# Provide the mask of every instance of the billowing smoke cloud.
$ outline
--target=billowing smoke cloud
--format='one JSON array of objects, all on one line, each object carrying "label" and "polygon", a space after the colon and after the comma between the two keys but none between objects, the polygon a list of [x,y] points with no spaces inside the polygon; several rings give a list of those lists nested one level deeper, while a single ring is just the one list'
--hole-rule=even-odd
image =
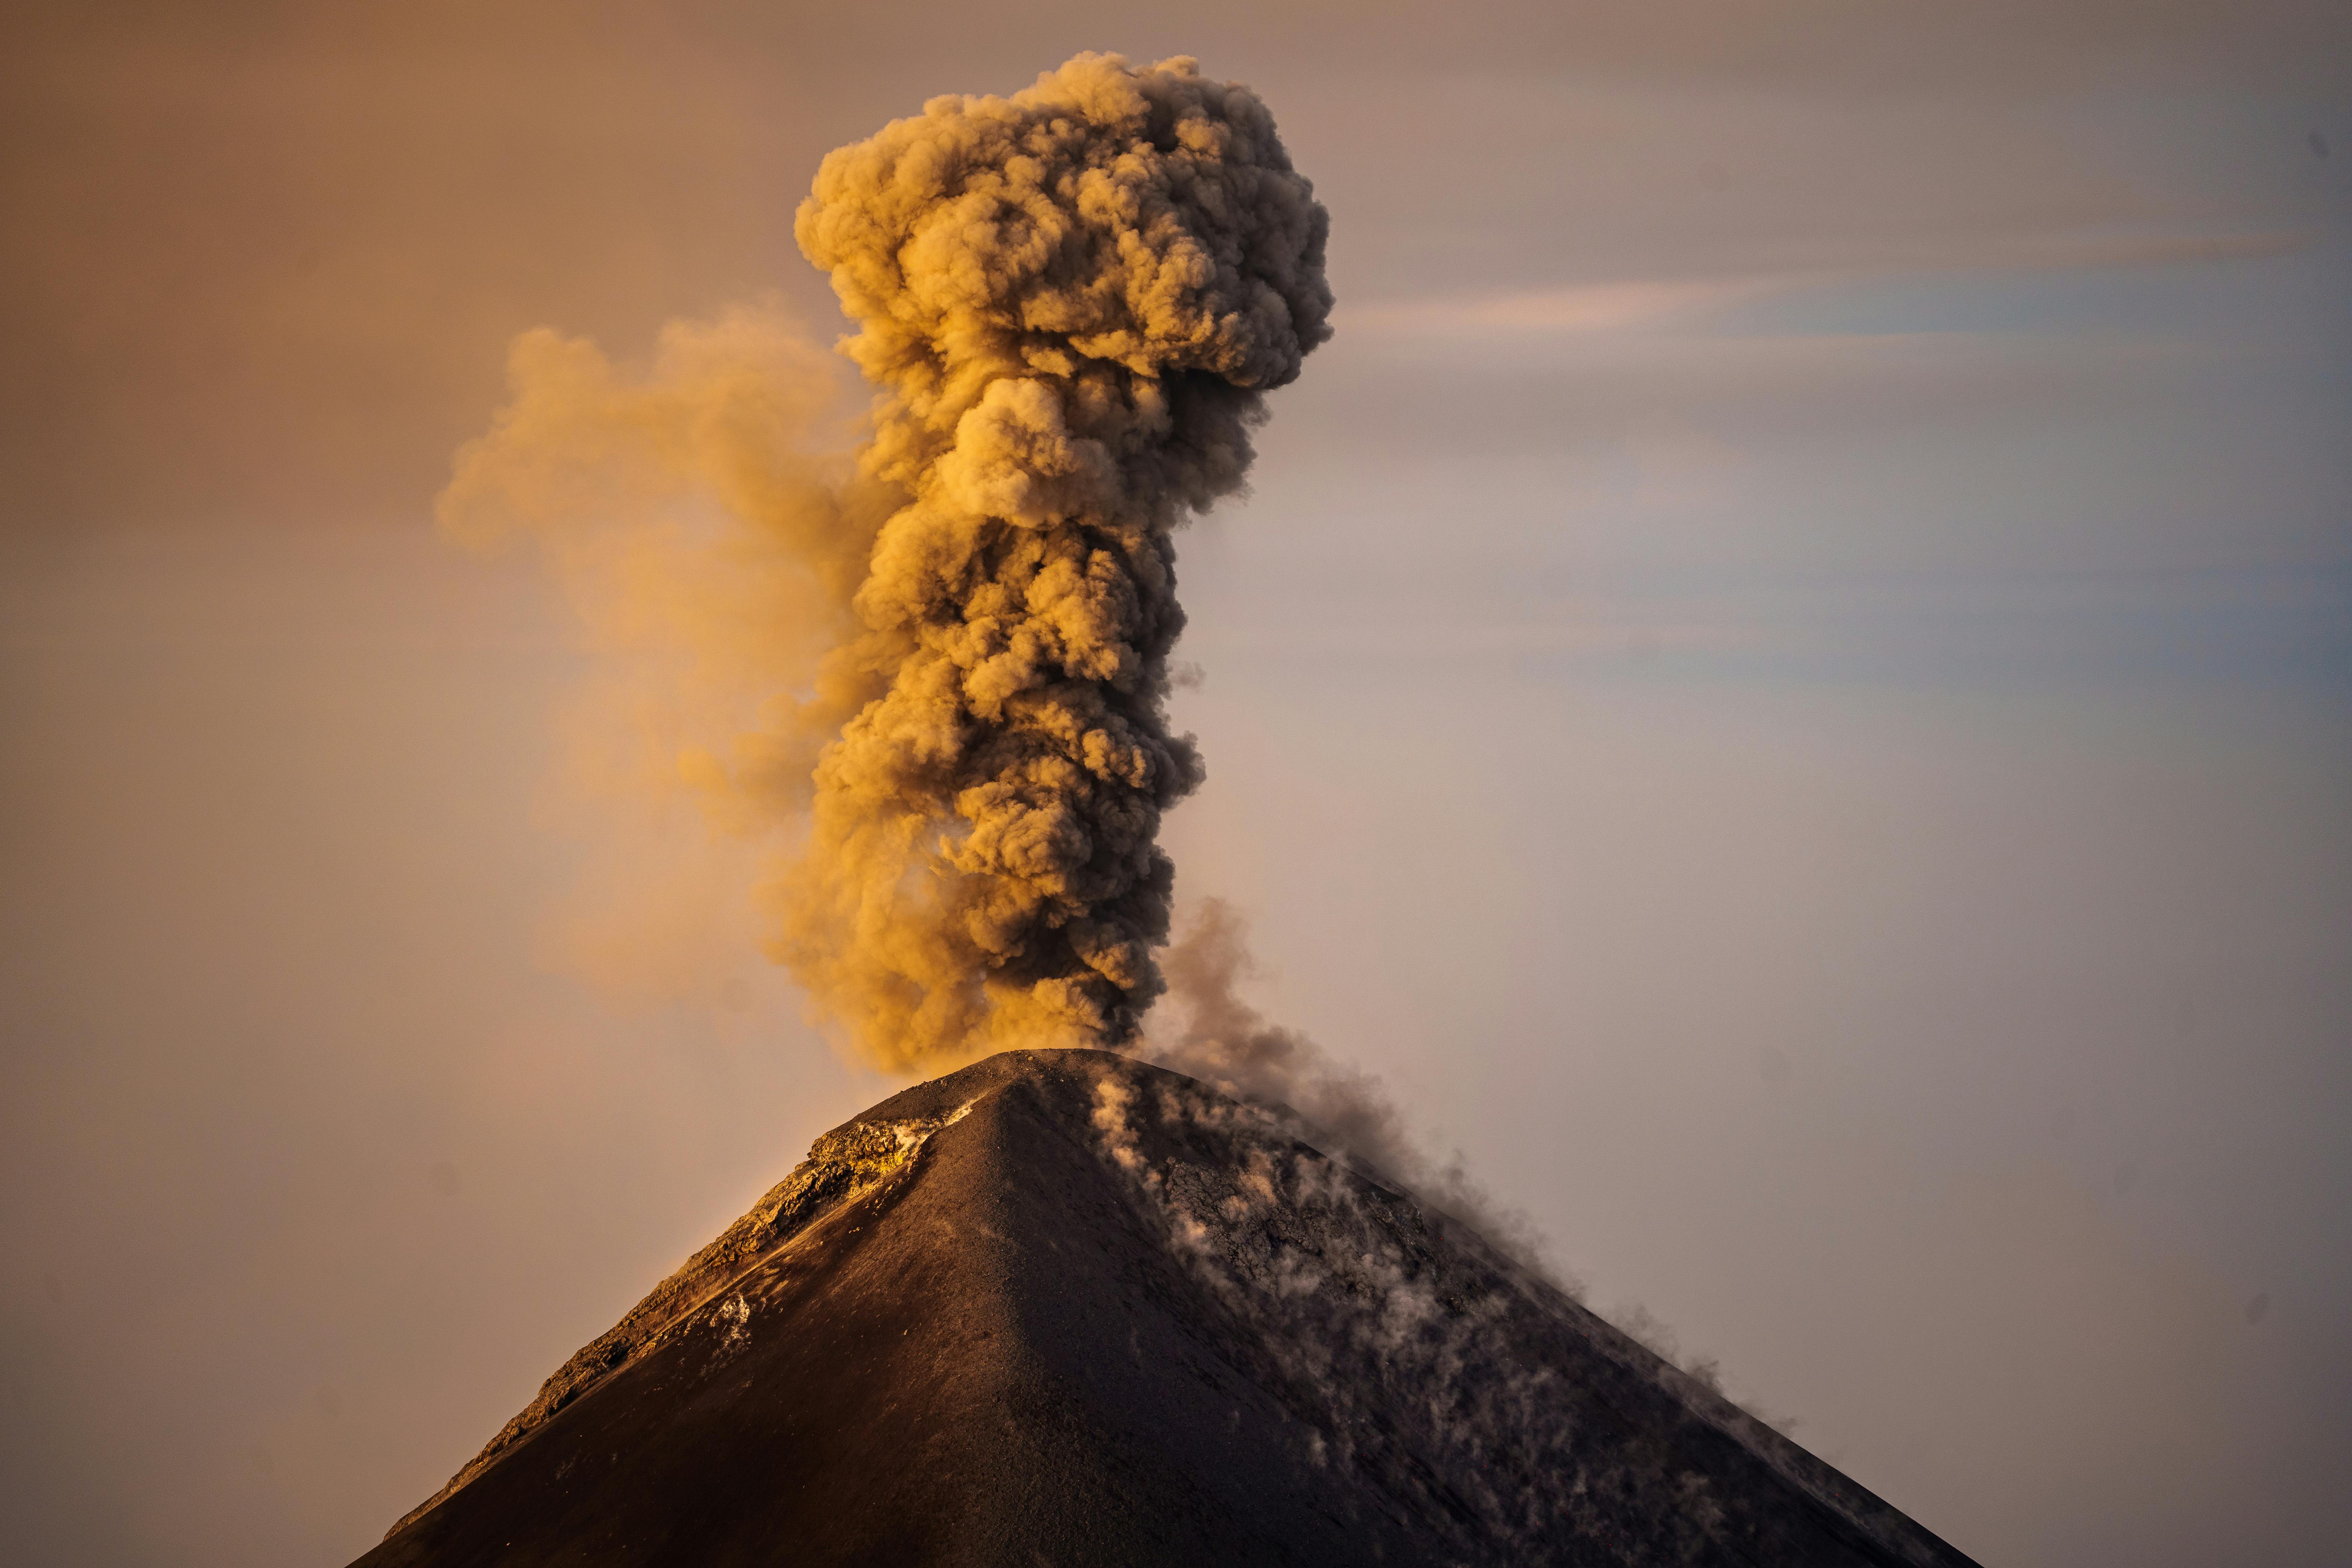
[{"label": "billowing smoke cloud", "polygon": [[1188,58],[1134,72],[1114,57],[1080,57],[1013,98],[948,98],[824,161],[796,234],[861,329],[848,352],[886,391],[866,468],[911,498],[883,527],[855,605],[866,630],[852,656],[883,685],[819,763],[811,847],[793,875],[782,953],[805,985],[852,1021],[872,1054],[906,1060],[970,1044],[1125,1039],[1161,984],[1150,951],[1167,937],[1173,869],[1155,841],[1162,811],[1200,782],[1199,758],[1165,723],[1168,655],[1181,629],[1171,531],[1243,482],[1263,393],[1297,376],[1304,354],[1327,337],[1326,215],[1288,162],[1265,108],[1248,89],[1202,79]]},{"label": "billowing smoke cloud", "polygon": [[[845,351],[880,391],[853,472],[793,455],[819,419],[799,350],[754,317],[671,338],[649,384],[622,383],[589,347],[535,333],[517,345],[515,400],[491,435],[464,453],[443,513],[461,531],[538,531],[614,637],[668,642],[745,720],[722,745],[680,749],[679,773],[728,826],[793,839],[772,888],[775,953],[867,1058],[887,1068],[1008,1045],[1121,1044],[1163,984],[1151,951],[1168,938],[1173,868],[1155,841],[1162,813],[1201,781],[1200,759],[1165,719],[1170,652],[1184,623],[1175,595],[1173,530],[1243,484],[1265,391],[1287,383],[1328,331],[1325,215],[1249,89],[1202,79],[1189,58],[1133,69],[1117,57],[1085,55],[1010,98],[946,98],[824,160],[796,233],[859,329]],[[702,505],[700,523],[649,528],[634,500],[654,496],[680,515]],[[772,589],[768,631],[756,613],[696,620],[715,594],[723,610]],[[589,477],[602,471],[625,493],[608,500]]]}]

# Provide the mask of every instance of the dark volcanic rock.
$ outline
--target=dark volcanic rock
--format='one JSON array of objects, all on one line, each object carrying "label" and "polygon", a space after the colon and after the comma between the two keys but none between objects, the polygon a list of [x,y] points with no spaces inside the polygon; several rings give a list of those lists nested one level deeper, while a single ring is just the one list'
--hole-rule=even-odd
[{"label": "dark volcanic rock", "polygon": [[899,1094],[818,1142],[807,1163],[562,1370],[475,1461],[359,1562],[364,1564],[859,1563],[988,1564],[1427,1563],[1964,1565],[1958,1552],[1444,1218],[1317,1152],[1296,1121],[1105,1052],[1013,1052]]}]

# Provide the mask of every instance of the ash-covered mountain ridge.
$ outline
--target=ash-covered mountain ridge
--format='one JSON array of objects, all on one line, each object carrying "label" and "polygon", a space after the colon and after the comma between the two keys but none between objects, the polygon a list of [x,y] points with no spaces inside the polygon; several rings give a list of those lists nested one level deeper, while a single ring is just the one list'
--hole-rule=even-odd
[{"label": "ash-covered mountain ridge", "polygon": [[1112,1052],[1009,1051],[894,1096],[815,1141],[806,1162],[570,1362],[439,1493],[398,1522],[362,1565],[591,1563],[1880,1564],[1957,1568],[1969,1560],[1882,1500],[1613,1327],[1456,1220],[1323,1150],[1298,1118]]}]

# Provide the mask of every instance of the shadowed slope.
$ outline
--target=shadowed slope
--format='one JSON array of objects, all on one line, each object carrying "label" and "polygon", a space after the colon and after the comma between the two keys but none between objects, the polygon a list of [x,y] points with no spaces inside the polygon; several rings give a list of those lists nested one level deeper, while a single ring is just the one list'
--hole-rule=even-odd
[{"label": "shadowed slope", "polygon": [[1445,1221],[1317,1152],[1289,1120],[1116,1055],[1010,1052],[894,1097],[818,1142],[808,1163],[563,1370],[471,1466],[360,1562],[369,1565],[634,1562],[1159,1563],[1966,1563],[1949,1548]]}]

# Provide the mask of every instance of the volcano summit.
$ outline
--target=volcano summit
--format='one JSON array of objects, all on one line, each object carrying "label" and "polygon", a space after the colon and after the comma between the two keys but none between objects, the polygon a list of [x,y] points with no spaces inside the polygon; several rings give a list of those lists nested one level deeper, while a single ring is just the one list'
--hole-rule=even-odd
[{"label": "volcano summit", "polygon": [[1615,1330],[1449,1218],[1318,1150],[1303,1121],[1111,1052],[1010,1051],[898,1094],[816,1141],[807,1162],[555,1375],[477,1458],[360,1561],[364,1567],[581,1563],[1807,1564],[1963,1568],[1969,1560],[1858,1486]]}]

